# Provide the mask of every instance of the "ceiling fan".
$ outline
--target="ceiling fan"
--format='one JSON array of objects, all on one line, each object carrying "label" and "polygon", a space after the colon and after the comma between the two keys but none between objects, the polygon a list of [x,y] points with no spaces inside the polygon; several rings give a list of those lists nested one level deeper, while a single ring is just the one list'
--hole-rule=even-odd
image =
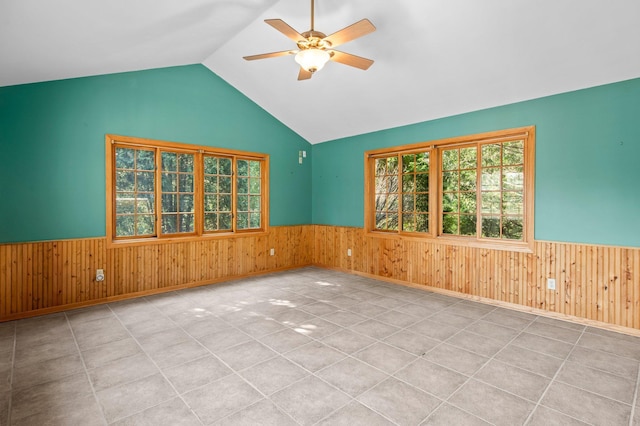
[{"label": "ceiling fan", "polygon": [[376,30],[375,26],[367,19],[363,19],[328,36],[314,29],[314,0],[311,0],[311,29],[301,34],[280,19],[268,19],[264,21],[292,40],[297,44],[298,50],[289,50],[249,56],[243,58],[248,61],[290,55],[295,55],[295,60],[300,66],[298,80],[309,80],[315,72],[319,70],[330,60],[361,69],[366,70],[373,64],[373,60],[342,52],[333,48],[368,34]]}]

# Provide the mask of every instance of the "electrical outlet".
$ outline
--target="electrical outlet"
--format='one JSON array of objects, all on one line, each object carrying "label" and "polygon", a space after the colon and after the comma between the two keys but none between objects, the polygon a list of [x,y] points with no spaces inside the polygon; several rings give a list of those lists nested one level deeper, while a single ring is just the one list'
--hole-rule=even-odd
[{"label": "electrical outlet", "polygon": [[275,254],[275,250],[276,249],[272,248],[270,250],[270,256],[274,256]]},{"label": "electrical outlet", "polygon": [[97,282],[101,282],[105,280],[104,270],[102,269],[97,269],[96,274],[96,280]]},{"label": "electrical outlet", "polygon": [[352,255],[352,250],[349,248],[347,251],[347,256],[351,257]]},{"label": "electrical outlet", "polygon": [[556,288],[556,280],[552,278],[548,278],[547,281],[547,288],[550,290],[555,290]]}]

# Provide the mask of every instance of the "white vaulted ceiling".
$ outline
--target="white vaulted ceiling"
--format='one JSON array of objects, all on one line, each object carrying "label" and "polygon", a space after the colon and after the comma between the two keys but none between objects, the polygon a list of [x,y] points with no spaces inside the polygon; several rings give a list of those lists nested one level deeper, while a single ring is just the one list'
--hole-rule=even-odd
[{"label": "white vaulted ceiling", "polygon": [[324,141],[613,82],[640,77],[640,0],[316,0],[316,29],[329,34],[365,17],[371,20],[378,31],[340,47],[344,51],[376,60],[368,72],[331,62],[308,81],[296,81],[298,69],[292,56],[247,62],[241,56],[295,48],[294,43],[262,21],[268,18],[281,18],[301,33],[309,29],[309,0],[55,0],[1,0],[0,5],[0,86],[196,63],[202,63],[313,144]]}]

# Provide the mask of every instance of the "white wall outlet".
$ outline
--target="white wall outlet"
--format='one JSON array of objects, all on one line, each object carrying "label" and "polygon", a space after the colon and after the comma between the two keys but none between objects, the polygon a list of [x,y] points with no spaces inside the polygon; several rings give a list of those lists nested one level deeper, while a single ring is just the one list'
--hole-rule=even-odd
[{"label": "white wall outlet", "polygon": [[272,248],[270,250],[270,256],[274,256],[275,254],[275,250],[276,249]]},{"label": "white wall outlet", "polygon": [[352,251],[349,247],[349,249],[347,249],[347,256],[351,257],[352,255]]},{"label": "white wall outlet", "polygon": [[303,150],[302,153],[303,158],[306,158],[307,155],[305,150]]},{"label": "white wall outlet", "polygon": [[96,280],[97,282],[101,282],[105,280],[104,270],[102,269],[97,269],[96,274]]},{"label": "white wall outlet", "polygon": [[548,278],[547,281],[547,288],[550,290],[555,290],[556,288],[556,280],[552,278]]}]

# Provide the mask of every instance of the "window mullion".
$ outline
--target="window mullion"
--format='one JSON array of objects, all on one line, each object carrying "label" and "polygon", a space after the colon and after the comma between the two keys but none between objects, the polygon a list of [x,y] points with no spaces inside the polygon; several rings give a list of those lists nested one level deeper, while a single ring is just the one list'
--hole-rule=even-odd
[{"label": "window mullion", "polygon": [[232,232],[237,232],[237,205],[236,201],[237,193],[237,157],[233,155],[232,160],[232,165],[231,188],[231,200],[232,222]]},{"label": "window mullion", "polygon": [[154,148],[155,154],[155,201],[155,236],[160,237],[162,233],[161,226],[162,221],[161,220],[162,194],[162,178],[161,157],[161,153],[160,148]]},{"label": "window mullion", "polygon": [[[398,229],[396,233],[400,233],[404,231],[403,222],[403,210],[404,212],[403,203],[403,188],[402,181],[403,175],[402,158],[402,154],[398,153],[397,156],[397,182],[398,209],[397,213],[398,217]],[[414,196],[415,194],[415,187],[414,189]]]}]

